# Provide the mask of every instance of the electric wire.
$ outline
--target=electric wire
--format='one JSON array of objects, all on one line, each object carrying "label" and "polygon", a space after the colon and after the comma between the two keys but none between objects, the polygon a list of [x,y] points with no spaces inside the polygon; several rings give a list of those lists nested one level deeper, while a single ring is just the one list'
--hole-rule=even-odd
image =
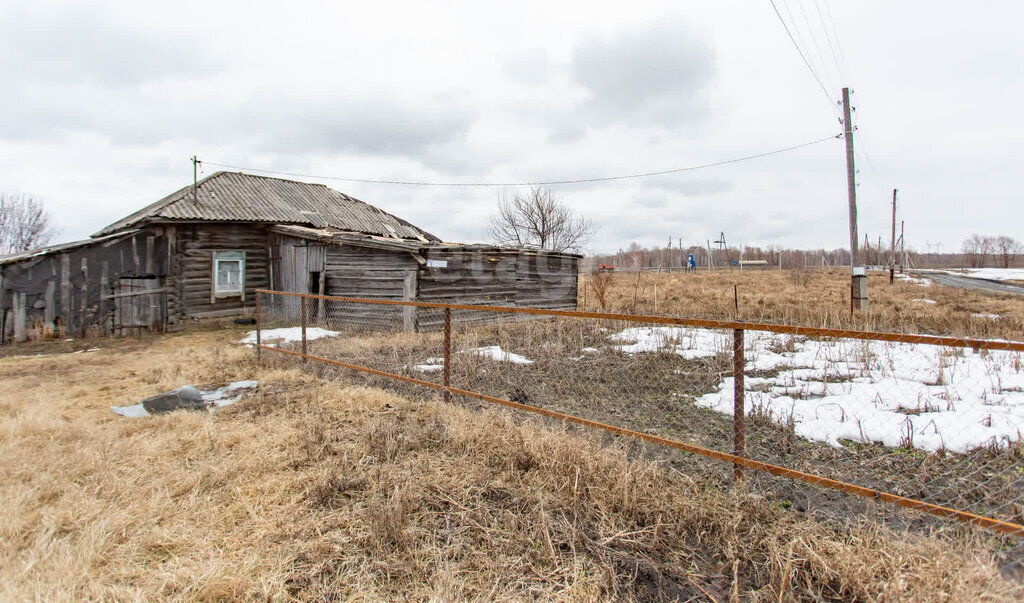
[{"label": "electric wire", "polygon": [[836,68],[837,72],[842,82],[846,80],[844,70],[840,63],[837,51],[838,37],[834,45],[827,25],[821,8],[821,4],[820,0],[814,0],[817,12],[833,62]]},{"label": "electric wire", "polygon": [[561,180],[513,182],[439,182],[395,180],[316,175],[256,168],[203,161],[207,165],[233,170],[323,180],[333,180],[358,183],[411,186],[463,187],[539,186],[569,185],[643,178],[692,171],[742,162],[779,154],[818,144],[830,140],[842,138],[842,133],[799,144],[743,157],[691,166],[658,171],[621,175]]},{"label": "electric wire", "polygon": [[825,7],[825,12],[831,27],[832,35],[835,42],[836,50],[839,58],[840,70],[841,75],[843,75],[845,81],[845,73],[846,63],[845,56],[842,50],[835,24],[830,7],[829,0],[823,0]]},{"label": "electric wire", "polygon": [[778,19],[783,26],[787,34],[798,54],[828,100],[830,106],[835,110],[834,100],[830,94],[821,79],[808,60],[780,12],[774,0],[769,0]]},{"label": "electric wire", "polygon": [[[815,32],[816,28],[811,25],[811,21],[808,15],[802,0],[795,0],[811,41],[818,60],[818,66],[825,77],[823,79],[831,84],[835,81],[830,78],[831,71],[828,67],[828,62],[823,52],[818,40],[818,36]],[[794,28],[798,28],[795,21],[793,21]],[[840,89],[841,85],[834,87],[834,89]]]}]

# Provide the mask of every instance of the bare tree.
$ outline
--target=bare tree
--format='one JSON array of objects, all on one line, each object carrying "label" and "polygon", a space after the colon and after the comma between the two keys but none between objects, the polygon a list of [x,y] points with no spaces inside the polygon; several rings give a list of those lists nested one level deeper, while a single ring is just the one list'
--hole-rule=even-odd
[{"label": "bare tree", "polygon": [[531,187],[526,194],[517,193],[498,202],[498,213],[492,216],[489,227],[490,235],[499,245],[534,246],[555,251],[580,252],[587,244],[594,232],[591,220],[578,215],[547,188]]},{"label": "bare tree", "polygon": [[994,248],[993,253],[998,257],[1001,268],[1008,268],[1012,266],[1016,255],[1020,253],[1023,247],[1019,241],[1009,236],[1003,236],[995,237],[993,243]]},{"label": "bare tree", "polygon": [[987,257],[992,252],[992,237],[982,236],[974,233],[970,238],[966,239],[963,244],[963,250],[966,262],[973,268],[980,268],[984,267]]},{"label": "bare tree", "polygon": [[0,193],[0,255],[18,253],[46,245],[56,234],[50,217],[42,203],[29,196],[18,193]]}]

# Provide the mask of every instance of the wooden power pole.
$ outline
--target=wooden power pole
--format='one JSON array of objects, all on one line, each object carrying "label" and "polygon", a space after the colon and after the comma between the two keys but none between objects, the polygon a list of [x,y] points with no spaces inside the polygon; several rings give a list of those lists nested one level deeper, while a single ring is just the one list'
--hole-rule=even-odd
[{"label": "wooden power pole", "polygon": [[893,188],[892,215],[892,224],[889,269],[889,282],[891,285],[894,281],[894,277],[896,260],[896,254],[895,245],[896,241],[895,228],[896,211],[897,193],[897,189]]},{"label": "wooden power pole", "polygon": [[868,295],[866,271],[860,260],[858,250],[857,215],[856,200],[856,178],[854,156],[852,113],[850,103],[849,88],[842,88],[842,97],[848,185],[849,221],[851,260],[851,309],[867,310]]}]

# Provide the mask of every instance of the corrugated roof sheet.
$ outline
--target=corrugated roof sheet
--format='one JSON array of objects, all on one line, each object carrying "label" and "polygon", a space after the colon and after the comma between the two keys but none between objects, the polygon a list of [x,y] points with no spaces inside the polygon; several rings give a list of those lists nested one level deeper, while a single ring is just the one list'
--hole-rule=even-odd
[{"label": "corrugated roof sheet", "polygon": [[195,198],[192,186],[188,186],[104,228],[92,236],[102,236],[155,219],[190,221],[232,221],[306,225],[318,228],[327,227],[382,236],[426,241],[441,241],[438,237],[371,205],[323,185],[300,182],[234,172],[218,172],[198,182]]}]

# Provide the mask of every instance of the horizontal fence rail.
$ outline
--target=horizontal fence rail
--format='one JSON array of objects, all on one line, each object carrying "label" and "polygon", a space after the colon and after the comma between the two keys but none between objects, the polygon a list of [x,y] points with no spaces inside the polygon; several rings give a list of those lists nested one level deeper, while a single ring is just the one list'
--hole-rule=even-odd
[{"label": "horizontal fence rail", "polygon": [[[257,291],[256,354],[269,352],[439,392],[447,401],[451,395],[486,402],[683,452],[730,467],[732,481],[765,474],[985,528],[1001,534],[1024,537],[1024,511],[1021,431],[980,445],[969,438],[1013,415],[1023,373],[1019,352],[1024,352],[1024,342],[860,331],[756,323],[491,305],[342,297],[261,290]],[[907,418],[907,434],[898,440],[853,416],[871,406],[891,414],[894,397],[897,411]],[[992,381],[980,396],[995,412],[985,418],[955,386],[959,379],[977,386],[978,379]],[[274,326],[298,324],[302,339],[291,344],[268,340]],[[814,496],[775,482],[758,482],[759,487],[796,501]],[[950,411],[974,412],[959,432],[932,397],[938,396]],[[1023,538],[1005,548],[1012,564],[1022,564]],[[823,431],[842,427],[826,443],[809,430],[820,424]],[[797,416],[798,403],[820,401],[811,414]],[[788,419],[778,413],[778,400],[793,401]],[[440,333],[410,331],[409,324],[438,327]],[[879,389],[875,401],[867,400],[861,391],[869,386]],[[534,360],[503,348],[507,345],[530,351]],[[488,387],[505,389],[504,396],[480,392]],[[910,389],[892,393],[892,381]],[[920,346],[937,346],[937,351],[922,352]],[[378,332],[394,333],[387,338],[371,337]],[[425,377],[439,372],[440,383]],[[793,366],[779,363],[793,357]]]}]

